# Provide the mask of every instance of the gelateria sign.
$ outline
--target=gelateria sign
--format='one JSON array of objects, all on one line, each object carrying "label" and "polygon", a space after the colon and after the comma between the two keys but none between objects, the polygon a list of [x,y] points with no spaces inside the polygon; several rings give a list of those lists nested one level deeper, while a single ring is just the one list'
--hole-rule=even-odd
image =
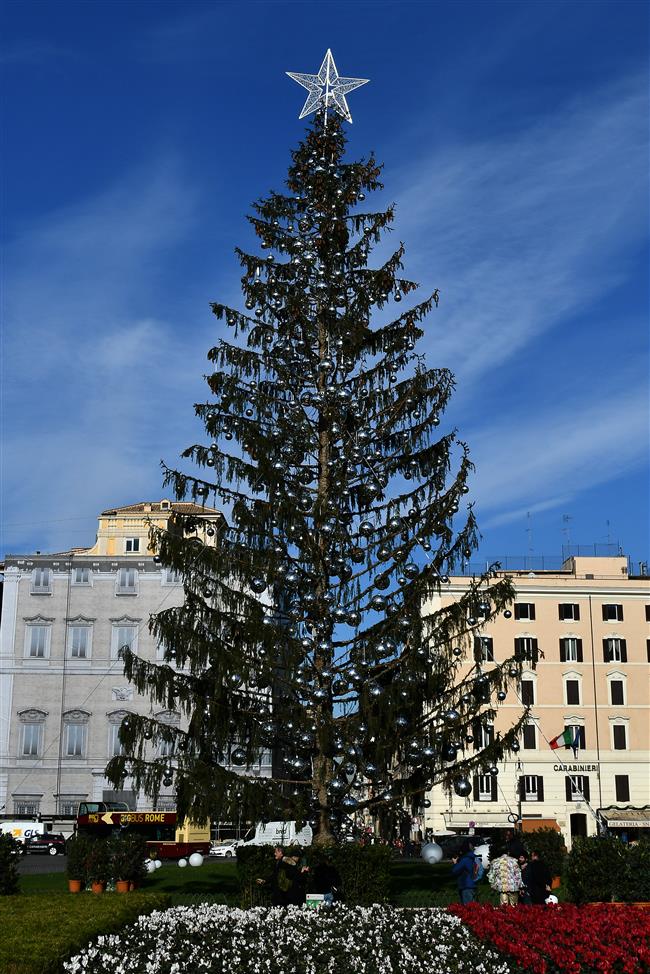
[{"label": "gelateria sign", "polygon": [[599,772],[599,764],[553,764],[553,771],[563,772],[567,774],[579,774],[591,772]]}]

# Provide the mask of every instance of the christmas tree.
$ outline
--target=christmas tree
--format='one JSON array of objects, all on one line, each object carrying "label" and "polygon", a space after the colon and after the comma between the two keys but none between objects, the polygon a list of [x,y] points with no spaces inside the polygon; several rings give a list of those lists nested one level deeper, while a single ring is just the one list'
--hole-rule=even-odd
[{"label": "christmas tree", "polygon": [[[471,794],[470,772],[498,773],[496,762],[517,745],[517,733],[525,715],[505,732],[477,749],[476,724],[490,720],[522,665],[515,658],[483,667],[479,629],[513,599],[512,583],[492,571],[469,579],[465,595],[449,605],[439,598],[455,568],[475,551],[479,539],[471,505],[464,506],[471,463],[467,446],[452,431],[438,432],[455,380],[446,368],[428,368],[416,347],[439,293],[418,302],[407,301],[418,285],[402,277],[403,245],[379,267],[369,267],[370,253],[393,221],[393,208],[368,210],[365,195],[382,188],[376,158],[345,161],[344,119],[350,120],[345,95],[362,81],[339,78],[329,51],[318,76],[293,75],[310,92],[303,115],[316,108],[314,121],[292,156],[286,190],[258,201],[250,220],[265,254],[238,251],[246,311],[216,303],[211,307],[233,334],[210,350],[209,401],[195,406],[207,438],[182,454],[192,462],[183,472],[165,467],[165,477],[178,499],[213,500],[226,518],[179,517],[152,537],[162,563],[183,577],[184,603],[154,615],[149,627],[164,648],[164,660],[154,664],[124,649],[125,674],[140,691],[184,718],[176,727],[133,714],[119,731],[125,753],[109,762],[108,777],[118,786],[127,777],[153,799],[173,782],[179,813],[199,821],[280,818],[312,821],[318,842],[330,842],[357,814],[422,807],[427,790],[442,780],[460,796]],[[254,772],[262,750],[272,750],[277,768],[272,780]],[[166,756],[152,757],[151,740],[165,743]]]}]

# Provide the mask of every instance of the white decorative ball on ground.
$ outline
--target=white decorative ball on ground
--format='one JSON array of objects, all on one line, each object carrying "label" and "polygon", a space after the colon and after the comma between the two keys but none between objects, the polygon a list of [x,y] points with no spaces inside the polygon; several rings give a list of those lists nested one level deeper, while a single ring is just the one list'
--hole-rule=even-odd
[{"label": "white decorative ball on ground", "polygon": [[146,866],[147,872],[151,873],[155,871],[155,863],[151,860],[146,861]]},{"label": "white decorative ball on ground", "polygon": [[187,861],[185,858],[181,858],[178,862],[178,866],[182,868],[186,867],[187,865]]},{"label": "white decorative ball on ground", "polygon": [[203,863],[203,857],[200,853],[196,853],[191,854],[189,858],[189,865],[193,867],[200,867]]},{"label": "white decorative ball on ground", "polygon": [[443,851],[437,843],[430,842],[422,846],[421,855],[425,862],[432,865],[441,861],[443,857]]},{"label": "white decorative ball on ground", "polygon": [[553,894],[551,894],[546,898],[545,903],[550,905],[557,904],[558,904],[558,897]]},{"label": "white decorative ball on ground", "polygon": [[155,869],[157,869],[161,868],[162,864],[162,862],[158,859],[154,861],[154,865]]}]

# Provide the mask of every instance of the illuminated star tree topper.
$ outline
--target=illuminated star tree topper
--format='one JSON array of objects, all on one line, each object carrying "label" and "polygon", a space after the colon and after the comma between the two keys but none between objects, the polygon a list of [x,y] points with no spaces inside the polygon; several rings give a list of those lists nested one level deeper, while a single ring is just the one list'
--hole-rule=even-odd
[{"label": "illuminated star tree topper", "polygon": [[345,96],[357,88],[367,83],[369,79],[345,78],[339,76],[331,51],[328,48],[318,73],[312,74],[286,72],[288,76],[305,88],[309,93],[300,115],[300,119],[316,111],[323,105],[325,112],[325,126],[327,123],[328,108],[332,108],[352,124],[352,119]]}]

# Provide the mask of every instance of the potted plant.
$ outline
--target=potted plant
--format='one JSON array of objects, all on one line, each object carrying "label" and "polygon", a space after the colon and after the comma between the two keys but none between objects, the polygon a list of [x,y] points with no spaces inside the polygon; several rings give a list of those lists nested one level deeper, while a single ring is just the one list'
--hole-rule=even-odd
[{"label": "potted plant", "polygon": [[106,887],[108,881],[112,875],[112,871],[109,844],[106,839],[96,839],[91,841],[86,859],[86,866],[88,878],[90,880],[92,892],[96,894],[103,893]]},{"label": "potted plant", "polygon": [[67,843],[66,847],[67,859],[66,871],[68,878],[69,891],[73,893],[81,892],[85,888],[88,878],[86,862],[89,850],[89,840],[86,836],[74,835]]},{"label": "potted plant", "polygon": [[116,892],[127,892],[135,888],[138,883],[146,876],[146,865],[147,851],[146,840],[140,836],[133,834],[125,834],[115,839],[112,845],[111,854],[112,874],[116,879]]}]

